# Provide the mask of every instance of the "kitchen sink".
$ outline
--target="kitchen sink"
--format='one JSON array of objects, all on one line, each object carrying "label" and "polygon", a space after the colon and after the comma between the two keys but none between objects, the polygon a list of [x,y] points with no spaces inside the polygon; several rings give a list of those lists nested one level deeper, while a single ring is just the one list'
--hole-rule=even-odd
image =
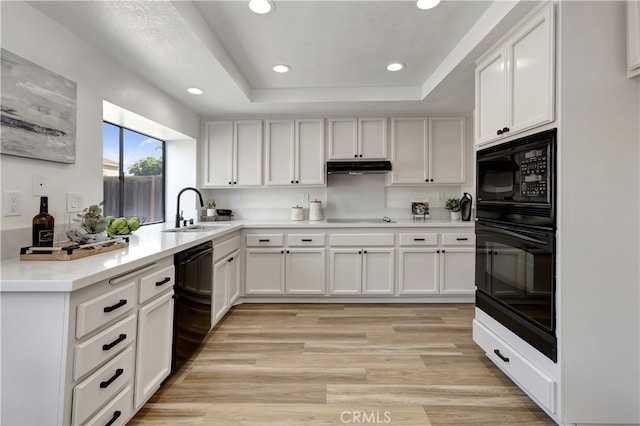
[{"label": "kitchen sink", "polygon": [[185,227],[166,229],[161,232],[181,233],[202,232],[207,232],[216,230],[220,229],[224,229],[230,226],[230,224],[223,225],[221,224],[214,225],[190,225]]},{"label": "kitchen sink", "polygon": [[365,218],[345,219],[331,218],[327,219],[327,223],[365,223],[369,224],[369,223],[373,224],[380,223],[394,223],[396,222],[386,217],[382,218]]}]

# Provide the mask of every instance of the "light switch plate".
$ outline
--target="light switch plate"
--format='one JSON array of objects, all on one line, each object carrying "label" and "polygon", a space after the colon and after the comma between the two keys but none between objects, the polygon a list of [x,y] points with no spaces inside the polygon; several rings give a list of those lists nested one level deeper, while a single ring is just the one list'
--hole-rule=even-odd
[{"label": "light switch plate", "polygon": [[33,177],[33,195],[36,196],[45,196],[47,193],[47,182],[45,176],[41,175],[38,175],[34,174]]},{"label": "light switch plate", "polygon": [[67,195],[67,212],[79,212],[83,210],[84,206],[84,194],[78,193],[69,192]]}]

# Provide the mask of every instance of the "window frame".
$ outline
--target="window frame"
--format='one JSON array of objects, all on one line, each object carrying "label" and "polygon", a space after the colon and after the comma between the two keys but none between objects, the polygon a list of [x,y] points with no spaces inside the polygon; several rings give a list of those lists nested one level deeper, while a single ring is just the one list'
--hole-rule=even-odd
[{"label": "window frame", "polygon": [[[162,223],[166,222],[166,141],[150,135],[107,120],[103,120],[103,127],[105,123],[113,126],[118,129],[118,179],[119,183],[118,188],[118,213],[117,217],[122,217],[124,213],[125,181],[124,164],[124,131],[126,130],[161,142],[162,146],[162,179],[161,183],[162,187],[162,219],[158,221],[146,221],[140,225],[146,225]],[[103,158],[104,156],[104,131],[103,133]]]}]

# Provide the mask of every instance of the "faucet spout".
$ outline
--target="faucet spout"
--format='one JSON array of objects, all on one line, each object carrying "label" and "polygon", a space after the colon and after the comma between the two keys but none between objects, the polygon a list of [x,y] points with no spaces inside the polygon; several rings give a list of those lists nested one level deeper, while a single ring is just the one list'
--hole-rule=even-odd
[{"label": "faucet spout", "polygon": [[179,191],[179,192],[177,196],[177,205],[176,216],[175,227],[178,228],[180,227],[180,220],[182,219],[182,215],[180,213],[180,198],[182,194],[183,193],[188,190],[194,191],[198,195],[201,207],[204,207],[204,203],[203,198],[201,193],[198,189],[191,187],[186,187]]}]

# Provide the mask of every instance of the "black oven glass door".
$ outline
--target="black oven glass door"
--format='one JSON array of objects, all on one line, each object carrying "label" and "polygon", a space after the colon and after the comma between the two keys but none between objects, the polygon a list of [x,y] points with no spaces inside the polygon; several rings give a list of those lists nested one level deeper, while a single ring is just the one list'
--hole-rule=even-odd
[{"label": "black oven glass door", "polygon": [[549,231],[512,226],[504,224],[487,224],[480,221],[476,225],[476,285],[478,289],[528,321],[533,323],[548,333],[553,333],[555,328],[555,273],[553,257],[554,249],[554,234]]}]

